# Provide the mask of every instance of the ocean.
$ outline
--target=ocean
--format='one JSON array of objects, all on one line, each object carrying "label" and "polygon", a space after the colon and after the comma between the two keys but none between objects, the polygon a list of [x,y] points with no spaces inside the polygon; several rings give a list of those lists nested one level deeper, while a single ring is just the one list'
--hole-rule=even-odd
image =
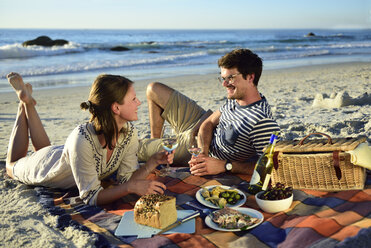
[{"label": "ocean", "polygon": [[[123,75],[133,80],[161,78],[180,75],[218,73],[217,60],[226,53],[236,48],[247,48],[257,53],[263,60],[264,70],[277,69],[283,69],[291,67],[340,62],[371,62],[371,30],[197,30],[59,30],[37,29],[0,29],[0,92],[6,92],[11,90],[6,78],[7,74],[12,71],[20,73],[26,81],[32,83],[34,88],[67,87],[90,85],[98,74],[107,73]],[[70,41],[67,45],[48,48],[37,46],[22,47],[22,43],[43,35],[48,36],[52,39],[64,39]],[[130,50],[118,52],[109,50],[116,46],[124,46]],[[308,32],[313,32],[315,36],[307,36]]]}]

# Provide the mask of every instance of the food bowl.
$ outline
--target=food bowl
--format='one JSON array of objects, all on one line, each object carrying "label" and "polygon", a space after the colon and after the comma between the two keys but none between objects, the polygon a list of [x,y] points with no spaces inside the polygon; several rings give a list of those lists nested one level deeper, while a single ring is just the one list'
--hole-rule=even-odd
[{"label": "food bowl", "polygon": [[263,200],[258,197],[264,193],[266,193],[263,191],[258,193],[255,196],[256,201],[258,205],[264,212],[271,213],[275,213],[286,210],[290,207],[293,201],[293,194],[292,192],[291,196],[285,199],[279,200]]}]

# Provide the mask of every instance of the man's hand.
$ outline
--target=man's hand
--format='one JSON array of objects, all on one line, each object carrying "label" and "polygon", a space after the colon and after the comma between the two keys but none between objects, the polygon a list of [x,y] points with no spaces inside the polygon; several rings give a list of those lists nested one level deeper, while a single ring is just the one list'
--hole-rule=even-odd
[{"label": "man's hand", "polygon": [[200,155],[196,157],[192,157],[190,161],[189,160],[190,170],[191,174],[198,176],[211,175],[219,174],[220,173],[225,172],[225,165],[226,161],[221,160],[214,158],[203,155],[205,154],[200,154]]}]

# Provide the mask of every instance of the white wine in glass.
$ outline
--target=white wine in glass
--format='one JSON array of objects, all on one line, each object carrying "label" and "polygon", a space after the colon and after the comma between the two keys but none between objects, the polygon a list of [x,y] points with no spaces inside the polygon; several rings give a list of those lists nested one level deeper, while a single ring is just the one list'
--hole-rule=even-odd
[{"label": "white wine in glass", "polygon": [[[169,125],[167,125],[163,127],[162,141],[162,145],[163,147],[168,153],[172,153],[172,151],[178,147],[178,140],[176,135]],[[167,163],[165,168],[163,168],[160,170],[160,174],[161,176],[165,176],[169,175],[171,171],[169,163]]]},{"label": "white wine in glass", "polygon": [[202,148],[198,147],[196,137],[193,137],[191,140],[191,141],[188,147],[188,151],[192,156],[197,157],[201,152],[202,154]]},{"label": "white wine in glass", "polygon": [[189,153],[193,156],[196,157],[202,152],[202,149],[201,148],[192,146],[193,147],[188,148]]},{"label": "white wine in glass", "polygon": [[162,145],[165,150],[170,153],[175,149],[176,149],[178,145],[177,140],[176,138],[163,138],[162,141]]}]

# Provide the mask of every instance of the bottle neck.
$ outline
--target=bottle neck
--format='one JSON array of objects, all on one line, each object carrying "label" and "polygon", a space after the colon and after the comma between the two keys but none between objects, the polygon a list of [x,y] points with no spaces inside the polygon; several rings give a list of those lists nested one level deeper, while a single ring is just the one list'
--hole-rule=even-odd
[{"label": "bottle neck", "polygon": [[272,144],[273,144],[274,141],[277,140],[277,135],[274,133],[273,133],[270,138],[270,139],[269,143]]},{"label": "bottle neck", "polygon": [[271,138],[269,142],[269,146],[268,149],[270,149],[266,152],[269,154],[273,154],[275,145],[276,145],[277,140],[277,136],[273,134],[272,134]]}]

